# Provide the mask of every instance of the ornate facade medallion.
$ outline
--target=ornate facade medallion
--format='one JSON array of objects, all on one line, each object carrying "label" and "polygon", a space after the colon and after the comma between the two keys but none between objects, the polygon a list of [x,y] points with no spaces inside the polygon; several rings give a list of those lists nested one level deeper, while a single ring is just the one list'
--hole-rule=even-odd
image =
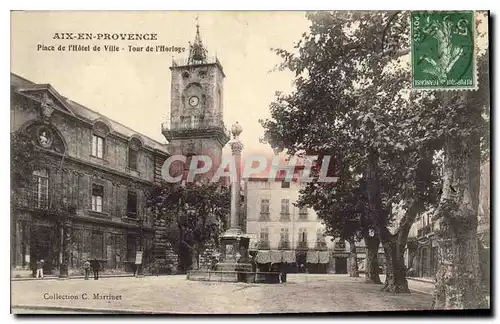
[{"label": "ornate facade medallion", "polygon": [[53,142],[53,136],[52,132],[48,127],[42,126],[38,128],[37,136],[38,144],[41,146],[45,148],[49,148],[52,146]]}]

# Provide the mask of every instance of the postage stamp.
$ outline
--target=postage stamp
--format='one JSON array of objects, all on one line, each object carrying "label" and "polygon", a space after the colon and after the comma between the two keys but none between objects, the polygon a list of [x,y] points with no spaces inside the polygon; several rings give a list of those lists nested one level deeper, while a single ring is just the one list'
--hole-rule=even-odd
[{"label": "postage stamp", "polygon": [[412,11],[411,16],[411,47],[412,85],[413,89],[430,90],[472,90],[477,89],[476,62],[475,53],[475,16],[473,11]]}]

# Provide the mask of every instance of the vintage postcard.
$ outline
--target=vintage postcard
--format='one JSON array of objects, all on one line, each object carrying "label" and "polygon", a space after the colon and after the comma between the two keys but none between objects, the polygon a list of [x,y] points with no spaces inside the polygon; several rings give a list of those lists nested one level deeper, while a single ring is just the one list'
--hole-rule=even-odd
[{"label": "vintage postcard", "polygon": [[10,131],[11,135],[11,237],[10,246],[11,314],[233,314],[390,312],[448,310],[451,315],[474,308],[477,314],[490,314],[490,88],[489,11],[11,11]]}]

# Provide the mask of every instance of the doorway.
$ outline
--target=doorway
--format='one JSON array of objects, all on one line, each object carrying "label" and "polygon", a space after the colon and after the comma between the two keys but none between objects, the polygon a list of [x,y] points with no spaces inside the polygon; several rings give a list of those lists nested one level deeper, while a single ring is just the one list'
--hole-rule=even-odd
[{"label": "doorway", "polygon": [[32,256],[31,263],[35,265],[38,260],[44,260],[44,267],[43,265],[44,274],[52,274],[55,269],[59,266],[59,257],[60,245],[59,241],[60,237],[59,232],[56,227],[37,226],[33,226],[34,228],[32,232],[31,243],[32,241]]},{"label": "doorway", "polygon": [[335,273],[338,274],[346,274],[348,273],[347,268],[347,258],[345,257],[336,257],[335,260]]}]

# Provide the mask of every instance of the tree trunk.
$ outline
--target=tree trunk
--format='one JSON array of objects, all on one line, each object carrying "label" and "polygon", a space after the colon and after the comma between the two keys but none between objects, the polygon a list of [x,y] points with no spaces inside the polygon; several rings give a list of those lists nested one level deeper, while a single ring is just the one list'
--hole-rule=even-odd
[{"label": "tree trunk", "polygon": [[[368,156],[367,185],[367,193],[369,210],[374,220],[376,227],[376,231],[384,249],[386,272],[386,279],[385,284],[382,290],[396,293],[403,292],[409,292],[406,278],[406,272],[404,268],[404,261],[403,257],[404,251],[404,245],[406,245],[406,239],[402,240],[403,246],[398,246],[398,235],[393,235],[387,230],[389,216],[387,210],[384,209],[381,198],[381,190],[378,169],[378,155],[374,148],[370,148]],[[401,238],[407,238],[408,233],[412,223],[406,222],[410,224],[400,228]],[[402,220],[405,223],[406,218]]]},{"label": "tree trunk", "polygon": [[350,277],[359,277],[359,272],[357,260],[357,252],[354,238],[347,239],[350,247],[350,252],[349,256],[350,262],[350,266],[349,273]]},{"label": "tree trunk", "polygon": [[406,273],[404,265],[404,259],[403,257],[404,253],[400,253],[404,248],[398,242],[398,237],[394,235],[390,235],[388,231],[383,235],[384,239],[382,245],[384,249],[386,272],[386,278],[384,286],[381,290],[394,293],[409,293],[408,283],[406,279]]},{"label": "tree trunk", "polygon": [[364,240],[366,245],[367,250],[366,257],[366,266],[365,270],[366,282],[380,284],[381,282],[379,275],[378,250],[380,242],[377,236],[370,237],[367,232],[364,236]]},{"label": "tree trunk", "polygon": [[406,279],[406,268],[404,262],[404,254],[409,232],[418,214],[422,209],[423,206],[420,200],[416,199],[412,203],[400,221],[395,234],[393,235],[385,228],[380,229],[382,244],[384,248],[384,253],[386,260],[386,281],[382,290],[395,293],[409,293],[408,283]]},{"label": "tree trunk", "polygon": [[[469,140],[449,135],[445,137],[443,175],[443,188],[440,203],[436,215],[438,222],[438,229],[436,233],[438,245],[438,270],[436,276],[436,288],[434,300],[434,308],[441,309],[470,309],[488,306],[482,303],[486,300],[485,294],[480,288],[479,256],[477,238],[477,218],[479,198],[480,158],[479,136],[470,135]],[[468,116],[469,120],[475,116]]]}]

